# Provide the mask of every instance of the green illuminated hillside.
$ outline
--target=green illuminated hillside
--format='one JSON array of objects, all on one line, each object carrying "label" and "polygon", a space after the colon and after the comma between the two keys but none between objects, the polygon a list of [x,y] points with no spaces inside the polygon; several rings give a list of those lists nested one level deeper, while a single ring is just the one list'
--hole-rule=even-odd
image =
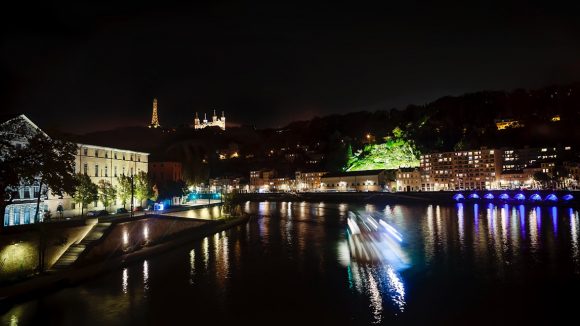
[{"label": "green illuminated hillside", "polygon": [[393,131],[394,137],[387,139],[386,143],[365,145],[364,149],[349,157],[346,170],[349,171],[355,171],[381,169],[396,169],[400,167],[412,167],[419,166],[419,157],[420,153],[415,149],[413,143],[403,137],[401,130],[397,128]]}]

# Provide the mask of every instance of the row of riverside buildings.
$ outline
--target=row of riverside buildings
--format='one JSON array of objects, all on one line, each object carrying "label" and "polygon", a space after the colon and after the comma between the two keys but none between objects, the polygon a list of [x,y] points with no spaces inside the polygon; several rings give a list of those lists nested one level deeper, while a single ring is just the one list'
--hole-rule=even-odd
[{"label": "row of riverside buildings", "polygon": [[[182,178],[180,164],[171,162],[149,162],[149,153],[123,149],[78,143],[73,172],[88,175],[93,183],[97,184],[102,180],[109,181],[114,187],[118,186],[118,179],[120,175],[132,176],[142,172],[148,173],[155,183],[170,180],[176,181]],[[22,184],[16,193],[11,204],[6,207],[3,222],[5,226],[36,223],[43,220],[48,211],[52,217],[68,217],[82,214],[80,205],[75,203],[70,195],[59,197],[53,195],[49,189],[40,189],[37,184]],[[26,138],[37,133],[42,133],[48,137],[40,128],[24,115],[4,116],[0,122],[0,131],[17,130],[21,133],[14,140],[16,147],[26,146]],[[118,198],[111,206],[105,208],[100,201],[96,201],[84,208],[85,212],[89,210],[105,210],[114,211],[123,206]],[[36,200],[39,190],[41,194],[41,201],[38,214],[36,214]],[[134,199],[134,206],[139,206],[143,204]],[[19,128],[13,128],[16,124]],[[128,203],[128,207],[132,206]]]},{"label": "row of riverside buildings", "polygon": [[307,172],[297,171],[294,178],[278,177],[275,170],[262,170],[250,172],[250,182],[246,189],[251,192],[304,191],[428,191],[478,189],[512,189],[535,186],[533,176],[537,172],[545,173],[550,178],[558,175],[564,182],[557,187],[577,187],[580,176],[580,168],[576,154],[570,146],[554,147],[510,149],[482,149],[425,154],[420,157],[420,165],[416,167],[391,170],[376,170],[330,173],[321,171]]}]

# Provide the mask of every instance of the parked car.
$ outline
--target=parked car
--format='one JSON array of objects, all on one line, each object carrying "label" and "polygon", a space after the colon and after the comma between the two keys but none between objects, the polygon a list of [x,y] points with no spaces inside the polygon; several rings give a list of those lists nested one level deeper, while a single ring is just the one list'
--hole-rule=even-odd
[{"label": "parked car", "polygon": [[93,211],[89,211],[87,214],[87,216],[106,216],[110,214],[105,210],[95,210]]},{"label": "parked car", "polygon": [[116,210],[116,214],[121,214],[128,213],[128,210],[124,208],[119,208]]},{"label": "parked car", "polygon": [[136,212],[140,212],[144,210],[142,206],[136,206],[138,207],[134,207],[133,211]]}]

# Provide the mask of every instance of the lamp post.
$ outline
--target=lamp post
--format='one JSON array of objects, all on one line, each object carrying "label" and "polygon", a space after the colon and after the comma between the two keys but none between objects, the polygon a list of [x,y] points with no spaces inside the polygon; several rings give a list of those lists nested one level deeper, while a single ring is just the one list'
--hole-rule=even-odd
[{"label": "lamp post", "polygon": [[130,217],[134,217],[134,177],[135,176],[131,175],[131,202]]}]

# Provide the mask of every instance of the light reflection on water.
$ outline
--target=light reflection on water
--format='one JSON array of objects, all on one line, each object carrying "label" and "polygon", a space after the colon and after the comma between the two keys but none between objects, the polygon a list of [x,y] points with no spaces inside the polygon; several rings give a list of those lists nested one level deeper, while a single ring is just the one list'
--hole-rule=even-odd
[{"label": "light reflection on water", "polygon": [[[307,311],[326,319],[318,324],[348,321],[357,324],[383,324],[417,318],[425,324],[433,313],[451,315],[465,311],[476,311],[484,316],[490,308],[473,305],[478,300],[462,300],[472,295],[473,289],[498,287],[507,282],[525,282],[526,278],[540,281],[560,279],[573,280],[570,275],[580,275],[579,215],[575,209],[516,205],[484,205],[462,203],[451,206],[437,205],[343,204],[292,202],[248,202],[241,205],[245,211],[259,215],[243,226],[206,237],[186,247],[133,264],[97,279],[15,307],[5,312],[0,323],[6,324],[39,315],[47,319],[47,323],[59,324],[53,312],[56,307],[69,307],[71,302],[87,302],[73,309],[64,309],[60,314],[78,314],[78,318],[70,317],[66,324],[82,323],[84,318],[103,324],[112,321],[122,324],[141,324],[156,316],[151,323],[175,324],[184,318],[216,319],[215,324],[267,321],[273,323],[280,318],[292,319],[298,312]],[[345,220],[352,215],[374,220],[378,230],[385,223],[401,235],[402,241],[397,246],[379,237],[376,245],[385,259],[377,261],[360,261],[361,252],[351,246]],[[519,299],[529,304],[547,299],[529,290]],[[502,307],[511,304],[500,297],[486,298]],[[461,278],[474,286],[470,289],[452,285]],[[442,299],[448,289],[457,299],[450,304]],[[178,299],[166,302],[168,297]]]},{"label": "light reflection on water", "polygon": [[144,260],[143,263],[143,288],[145,295],[146,295],[149,289],[149,265],[147,260]]},{"label": "light reflection on water", "polygon": [[122,290],[123,294],[127,294],[128,292],[129,278],[128,269],[126,268],[124,268],[122,274]]}]

